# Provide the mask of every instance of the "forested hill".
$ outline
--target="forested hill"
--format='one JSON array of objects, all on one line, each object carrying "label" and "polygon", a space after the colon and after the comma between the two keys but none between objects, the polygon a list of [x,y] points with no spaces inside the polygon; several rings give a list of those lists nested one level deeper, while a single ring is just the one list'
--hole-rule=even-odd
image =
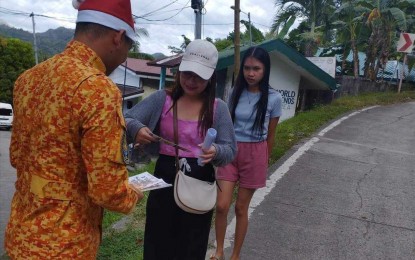
[{"label": "forested hill", "polygon": [[[56,29],[51,29],[45,32],[41,33],[36,33],[36,38],[38,47],[38,51],[40,60],[42,60],[45,58],[50,57],[57,53],[61,52],[72,38],[75,30],[62,27],[60,27]],[[0,23],[0,36],[8,38],[16,38],[28,42],[33,45],[33,33],[19,29],[14,28]]]},{"label": "forested hill", "polygon": [[[39,61],[42,61],[56,54],[61,52],[66,46],[69,41],[73,38],[74,30],[62,27],[55,29],[49,29],[48,31],[41,33],[36,33],[36,37],[38,48]],[[11,27],[0,23],[0,37],[11,38],[16,38],[29,43],[33,46],[33,33],[28,31]],[[161,53],[148,54],[144,53],[139,54],[131,57],[135,58],[148,59],[152,59],[150,60],[167,57]]]}]

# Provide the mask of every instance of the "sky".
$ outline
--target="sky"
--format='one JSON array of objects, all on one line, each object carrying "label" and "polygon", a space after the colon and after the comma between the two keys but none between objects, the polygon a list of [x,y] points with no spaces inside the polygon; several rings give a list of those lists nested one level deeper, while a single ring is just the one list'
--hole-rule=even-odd
[{"label": "sky", "polygon": [[[193,41],[195,33],[195,15],[190,6],[191,0],[132,0],[132,13],[142,18],[135,19],[136,27],[147,29],[149,36],[140,38],[140,51],[151,54],[160,52],[166,55],[171,55],[168,46],[180,47],[183,42],[182,34]],[[77,12],[72,6],[71,0],[0,0],[0,22],[16,28],[20,28],[29,32],[33,32],[32,18],[28,15],[34,12],[35,28],[36,32],[42,32],[62,26],[74,29]],[[204,0],[204,7],[202,19],[202,39],[209,37],[213,39],[224,38],[234,29],[233,9],[229,8],[235,3],[231,0]],[[263,32],[269,31],[273,19],[277,10],[274,0],[240,0],[240,19],[247,20],[249,11],[252,24]],[[247,29],[241,24],[241,33]]]}]

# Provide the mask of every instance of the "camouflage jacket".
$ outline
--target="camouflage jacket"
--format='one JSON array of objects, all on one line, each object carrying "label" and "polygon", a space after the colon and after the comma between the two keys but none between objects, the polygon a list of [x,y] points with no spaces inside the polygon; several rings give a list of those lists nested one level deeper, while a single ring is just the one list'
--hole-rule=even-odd
[{"label": "camouflage jacket", "polygon": [[121,109],[121,94],[116,86],[105,74],[105,66],[95,52],[81,42],[71,41],[63,52],[25,72],[16,81],[14,89],[14,120],[10,150],[11,165],[17,169],[16,191],[12,200],[11,213],[6,232],[5,245],[8,255],[13,259],[95,259],[100,242],[103,208],[124,213],[132,211],[138,199],[137,194],[127,186],[128,177],[125,165],[126,148],[125,133],[125,124]]}]

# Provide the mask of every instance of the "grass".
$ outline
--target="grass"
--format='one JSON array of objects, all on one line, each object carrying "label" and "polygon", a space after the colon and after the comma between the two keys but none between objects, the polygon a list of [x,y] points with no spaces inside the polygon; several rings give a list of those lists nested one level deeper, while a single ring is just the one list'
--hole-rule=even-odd
[{"label": "grass", "polygon": [[296,113],[296,116],[285,121],[278,125],[276,136],[276,143],[271,155],[271,162],[275,162],[285,154],[290,148],[301,140],[309,137],[320,128],[329,122],[348,112],[375,105],[387,105],[411,101],[415,101],[415,91],[406,91],[399,94],[390,92],[374,93],[364,94],[357,96],[348,96],[337,99],[328,105],[322,106],[317,106],[310,110]]},{"label": "grass", "polygon": [[[122,228],[113,228],[114,224],[126,217],[125,215],[105,210],[104,212],[103,227],[103,239],[98,254],[97,259],[120,260],[138,260],[142,259],[144,234],[145,216],[145,207],[147,200],[148,192],[144,192],[145,197],[137,205],[133,213],[127,217],[127,220]],[[146,171],[152,173],[154,172],[155,162],[151,162],[150,164],[146,165],[135,172],[130,172],[130,176]]]},{"label": "grass", "polygon": [[[276,139],[276,143],[271,155],[271,162],[275,162],[280,158],[292,147],[304,138],[309,138],[319,129],[331,121],[348,112],[370,106],[377,105],[387,105],[411,101],[415,101],[415,91],[404,91],[399,94],[390,92],[374,93],[352,96],[343,97],[334,101],[330,105],[317,106],[308,111],[297,113],[295,117],[289,119],[279,124],[277,128]],[[145,207],[147,199],[146,196],[137,206],[132,215],[131,219],[122,230],[115,230],[112,225],[124,217],[123,215],[106,211],[104,217],[104,229],[103,240],[99,252],[98,259],[142,259],[144,229],[145,217]],[[146,171],[152,173],[154,170],[154,162],[139,170],[139,172]]]},{"label": "grass", "polygon": [[121,232],[113,231],[107,233],[102,242],[97,259],[120,260],[133,260],[142,259],[142,243],[144,232],[142,227],[135,227],[132,225],[127,229]]}]

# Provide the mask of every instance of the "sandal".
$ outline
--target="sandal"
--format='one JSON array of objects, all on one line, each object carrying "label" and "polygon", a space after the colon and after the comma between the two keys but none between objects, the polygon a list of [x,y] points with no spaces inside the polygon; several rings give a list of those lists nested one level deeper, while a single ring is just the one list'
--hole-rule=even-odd
[{"label": "sandal", "polygon": [[225,260],[225,259],[224,255],[220,256],[221,257],[214,255],[216,254],[212,254],[209,259],[212,260]]}]

